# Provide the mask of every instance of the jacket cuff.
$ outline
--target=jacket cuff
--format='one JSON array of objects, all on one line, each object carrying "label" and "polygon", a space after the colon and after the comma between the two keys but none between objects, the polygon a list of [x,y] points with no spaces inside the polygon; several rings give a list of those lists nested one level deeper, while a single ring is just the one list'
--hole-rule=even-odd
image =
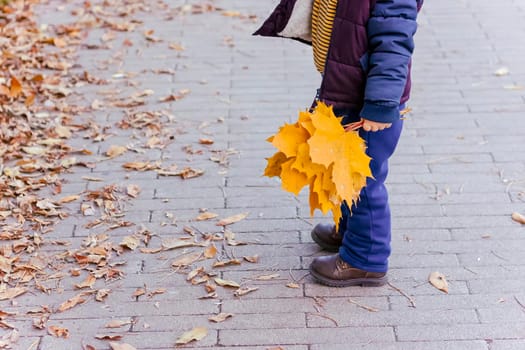
[{"label": "jacket cuff", "polygon": [[400,119],[400,115],[399,106],[390,106],[374,104],[369,102],[365,102],[360,114],[360,118],[361,117],[367,120],[382,123],[392,123]]}]

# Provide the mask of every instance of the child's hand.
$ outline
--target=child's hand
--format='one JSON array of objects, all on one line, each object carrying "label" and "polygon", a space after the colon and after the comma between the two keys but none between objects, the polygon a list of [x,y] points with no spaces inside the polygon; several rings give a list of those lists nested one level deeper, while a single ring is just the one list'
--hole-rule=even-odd
[{"label": "child's hand", "polygon": [[362,126],[363,130],[367,131],[371,131],[374,132],[383,130],[391,127],[392,123],[382,123],[376,122],[361,118],[362,123],[363,122]]}]

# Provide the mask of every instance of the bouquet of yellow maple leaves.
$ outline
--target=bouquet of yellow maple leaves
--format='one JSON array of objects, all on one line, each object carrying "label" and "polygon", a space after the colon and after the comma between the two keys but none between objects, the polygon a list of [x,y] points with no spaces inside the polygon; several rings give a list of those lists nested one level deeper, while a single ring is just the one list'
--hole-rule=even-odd
[{"label": "bouquet of yellow maple leaves", "polygon": [[357,203],[361,189],[366,185],[366,177],[373,177],[369,166],[371,158],[365,154],[366,147],[364,141],[353,128],[359,124],[344,127],[341,123],[341,118],[334,115],[332,107],[319,101],[313,110],[300,112],[297,122],[293,124],[286,124],[280,127],[278,132],[267,140],[279,150],[271,158],[267,158],[268,163],[264,175],[270,177],[278,176],[281,180],[283,189],[298,195],[304,186],[309,185],[309,194],[310,216],[317,208],[324,214],[331,210],[336,227],[342,215],[341,205],[345,200],[349,205]]}]

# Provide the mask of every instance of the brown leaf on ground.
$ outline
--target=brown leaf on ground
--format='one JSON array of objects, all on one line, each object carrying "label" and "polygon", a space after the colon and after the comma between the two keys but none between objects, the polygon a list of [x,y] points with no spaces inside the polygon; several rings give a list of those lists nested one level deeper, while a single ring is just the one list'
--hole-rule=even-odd
[{"label": "brown leaf on ground", "polygon": [[80,195],[71,195],[64,197],[57,202],[61,204],[68,203],[72,202],[80,198]]},{"label": "brown leaf on ground", "polygon": [[69,331],[67,328],[63,328],[56,326],[49,326],[48,329],[48,333],[53,336],[58,338],[62,337],[63,338],[68,338],[69,336]]},{"label": "brown leaf on ground", "polygon": [[129,325],[133,322],[130,320],[113,320],[109,322],[103,327],[108,328],[119,328],[128,325]]},{"label": "brown leaf on ground", "polygon": [[152,291],[147,294],[148,298],[152,298],[153,296],[166,293],[167,289],[165,288],[158,288]]},{"label": "brown leaf on ground", "polygon": [[231,313],[220,313],[216,315],[208,318],[211,321],[217,323],[223,322],[229,318],[233,317],[235,315]]},{"label": "brown leaf on ground", "polygon": [[109,344],[112,350],[136,350],[136,348],[129,344],[125,343],[120,343],[110,342]]},{"label": "brown leaf on ground", "polygon": [[255,256],[245,256],[242,258],[248,262],[253,263],[258,263],[259,259],[259,256],[257,255],[253,255]]},{"label": "brown leaf on ground", "polygon": [[14,98],[18,97],[22,92],[23,90],[22,86],[18,79],[13,76],[12,78],[11,76],[11,82],[9,92],[10,96]]},{"label": "brown leaf on ground", "polygon": [[92,288],[96,281],[96,278],[91,274],[89,274],[84,281],[78,284],[75,284],[75,288],[80,289],[88,288]]},{"label": "brown leaf on ground", "polygon": [[109,289],[98,289],[95,296],[95,300],[101,302],[105,300],[110,293],[112,291]]},{"label": "brown leaf on ground", "polygon": [[58,312],[62,312],[72,308],[78,305],[86,302],[87,300],[85,297],[86,293],[80,293],[73,297],[60,304],[57,310]]},{"label": "brown leaf on ground", "polygon": [[175,267],[184,267],[190,265],[195,262],[202,258],[202,253],[190,253],[180,257],[174,261],[172,262],[172,266]]},{"label": "brown leaf on ground", "polygon": [[94,336],[96,339],[103,340],[121,340],[123,336],[118,334],[98,334]]},{"label": "brown leaf on ground", "polygon": [[139,245],[140,244],[140,240],[134,236],[127,236],[123,238],[123,240],[118,244],[121,246],[127,248],[131,250],[135,250]]},{"label": "brown leaf on ground", "polygon": [[42,330],[46,328],[47,324],[46,324],[49,318],[49,314],[44,314],[38,318],[34,318],[32,321],[32,325],[34,328]]},{"label": "brown leaf on ground", "polygon": [[0,293],[0,300],[9,300],[17,297],[27,292],[27,288],[21,287],[15,287],[13,288],[5,288],[5,290],[1,290]]},{"label": "brown leaf on ground", "polygon": [[431,284],[436,288],[441,291],[447,294],[448,294],[448,283],[445,277],[445,275],[439,272],[433,272],[429,275],[428,279],[430,283]]},{"label": "brown leaf on ground", "polygon": [[175,170],[163,169],[157,170],[157,174],[161,176],[179,176],[183,179],[189,179],[201,176],[204,174],[204,171],[199,169],[195,169],[190,167],[187,167],[181,170]]},{"label": "brown leaf on ground", "polygon": [[187,274],[186,279],[188,281],[190,281],[196,277],[203,274],[205,272],[205,268],[201,266],[195,269],[194,269]]},{"label": "brown leaf on ground", "polygon": [[139,248],[139,250],[141,253],[148,254],[155,254],[160,252],[163,251],[163,248],[146,248],[143,247]]},{"label": "brown leaf on ground", "polygon": [[234,296],[238,297],[243,296],[250,293],[258,290],[260,288],[256,287],[243,287],[234,291]]},{"label": "brown leaf on ground", "polygon": [[211,145],[215,142],[214,141],[213,139],[205,138],[200,138],[199,141],[200,144],[207,145]]},{"label": "brown leaf on ground", "polygon": [[230,280],[226,280],[216,277],[218,278],[214,278],[215,283],[220,286],[224,287],[239,288],[240,288],[239,282],[238,284],[237,282]]},{"label": "brown leaf on ground", "polygon": [[214,244],[210,244],[204,251],[204,253],[203,253],[205,258],[210,259],[215,257],[218,251]]},{"label": "brown leaf on ground", "polygon": [[514,221],[520,223],[520,224],[525,225],[525,216],[517,212],[512,213],[512,216],[511,216]]},{"label": "brown leaf on ground", "polygon": [[268,275],[262,275],[255,278],[257,280],[262,281],[266,281],[278,278],[281,275],[277,274],[270,274]]},{"label": "brown leaf on ground", "polygon": [[126,194],[131,197],[133,198],[137,198],[141,191],[141,188],[137,185],[131,184],[126,187]]},{"label": "brown leaf on ground", "polygon": [[197,221],[203,221],[212,219],[218,217],[218,214],[216,213],[209,212],[205,211],[197,216],[194,220]]},{"label": "brown leaf on ground", "polygon": [[202,244],[200,243],[195,242],[189,239],[182,238],[167,238],[169,239],[164,239],[161,244],[162,248],[165,250],[170,250],[195,246],[202,246]]},{"label": "brown leaf on ground", "polygon": [[246,242],[238,241],[235,238],[235,233],[228,229],[225,229],[224,234],[224,238],[225,238],[228,245],[231,246],[235,246],[244,245],[248,244]]},{"label": "brown leaf on ground", "polygon": [[105,154],[110,158],[114,158],[123,154],[128,150],[126,146],[111,145]]},{"label": "brown leaf on ground", "polygon": [[294,282],[289,282],[291,283],[287,283],[286,286],[286,287],[294,289],[296,289],[300,288],[300,285]]},{"label": "brown leaf on ground", "polygon": [[183,46],[177,43],[170,43],[168,47],[173,50],[178,51],[183,51],[186,49]]},{"label": "brown leaf on ground", "polygon": [[203,300],[206,299],[214,299],[218,298],[218,294],[215,292],[211,292],[207,294],[203,296],[202,296],[198,298]]},{"label": "brown leaf on ground", "polygon": [[176,341],[176,345],[182,345],[187,344],[193,341],[198,341],[202,339],[206,336],[208,332],[207,328],[203,327],[197,327],[195,328],[194,328],[190,331],[183,333]]},{"label": "brown leaf on ground", "polygon": [[141,296],[146,294],[146,292],[145,288],[137,288],[133,294],[132,295],[133,298],[137,298]]},{"label": "brown leaf on ground", "polygon": [[122,165],[122,166],[128,170],[145,171],[159,169],[160,167],[158,163],[146,162],[127,162]]},{"label": "brown leaf on ground", "polygon": [[236,258],[228,260],[221,261],[217,261],[213,263],[212,267],[216,268],[218,267],[222,267],[234,265],[241,265],[241,261],[238,259],[234,259]]},{"label": "brown leaf on ground", "polygon": [[188,89],[181,89],[183,90],[179,90],[179,92],[175,94],[171,94],[167,96],[163,97],[159,99],[159,102],[172,102],[177,101],[183,98],[190,93],[190,90]]},{"label": "brown leaf on ground", "polygon": [[245,212],[247,213],[242,213],[235,215],[222,219],[217,223],[215,224],[218,226],[224,226],[232,224],[240,221],[244,219],[248,216],[249,213]]}]

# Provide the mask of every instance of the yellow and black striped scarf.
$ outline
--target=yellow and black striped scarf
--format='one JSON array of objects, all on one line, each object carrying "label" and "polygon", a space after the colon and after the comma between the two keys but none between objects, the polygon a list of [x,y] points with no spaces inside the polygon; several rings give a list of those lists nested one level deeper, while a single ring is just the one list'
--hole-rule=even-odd
[{"label": "yellow and black striped scarf", "polygon": [[325,62],[327,57],[333,24],[335,16],[338,0],[314,0],[312,11],[312,43],[315,66],[320,73],[324,73]]}]

